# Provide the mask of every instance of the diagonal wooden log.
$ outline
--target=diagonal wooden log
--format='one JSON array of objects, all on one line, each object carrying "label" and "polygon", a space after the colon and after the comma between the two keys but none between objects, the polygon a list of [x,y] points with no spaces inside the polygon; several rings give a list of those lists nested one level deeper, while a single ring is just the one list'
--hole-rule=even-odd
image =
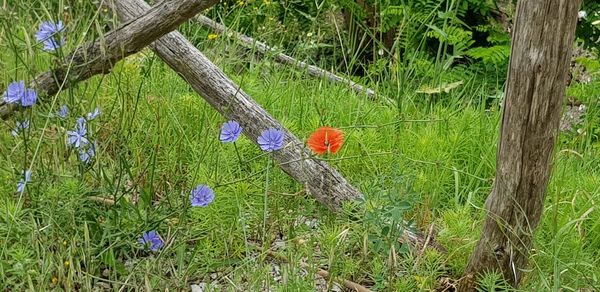
[{"label": "diagonal wooden log", "polygon": [[[334,211],[339,211],[343,202],[360,200],[364,197],[358,190],[351,185],[334,169],[325,162],[312,158],[303,143],[268,113],[237,85],[231,80],[184,37],[179,32],[172,32],[155,41],[151,46],[161,59],[186,80],[194,90],[226,118],[238,121],[244,129],[244,134],[252,141],[256,142],[263,131],[269,128],[281,129],[285,134],[284,148],[272,153],[275,159],[283,170],[305,187],[308,192],[318,201]],[[113,11],[116,11],[120,19],[127,21],[145,13],[149,7],[143,0],[119,0],[113,2]]]},{"label": "diagonal wooden log", "polygon": [[378,98],[378,97],[388,104],[393,105],[394,101],[387,97],[379,95],[372,89],[363,86],[353,81],[335,74],[335,73],[322,69],[318,67],[296,59],[288,55],[276,51],[276,50],[264,43],[256,40],[246,35],[233,31],[222,25],[203,15],[197,15],[194,19],[200,24],[217,32],[226,35],[228,31],[244,46],[249,49],[255,49],[260,53],[264,55],[273,55],[273,59],[277,62],[286,65],[294,66],[301,70],[306,70],[308,74],[316,77],[323,78],[336,83],[346,84],[353,90],[358,93],[367,95],[370,99],[374,100]]},{"label": "diagonal wooden log", "polygon": [[[209,104],[227,118],[238,121],[244,128],[244,133],[250,140],[255,141],[262,131],[271,127],[282,129],[285,133],[285,147],[273,153],[275,159],[284,171],[304,186],[315,199],[333,211],[340,211],[341,204],[346,201],[363,200],[363,195],[346,181],[337,171],[333,169],[325,162],[312,158],[305,148],[302,142],[271,116],[258,104],[232,81],[216,66],[178,32],[174,31],[162,37],[151,45],[153,49],[165,63],[184,78],[198,94],[202,96]],[[142,0],[119,0],[111,8],[116,11],[120,18],[126,21],[144,13],[150,7]],[[444,249],[433,240],[406,228],[400,241],[409,243],[417,248],[432,247],[444,252]]]},{"label": "diagonal wooden log", "polygon": [[[103,38],[91,43],[84,44],[64,59],[52,70],[38,75],[30,84],[38,93],[39,98],[56,94],[61,88],[65,88],[76,82],[85,80],[95,75],[108,73],[116,62],[136,52],[149,45],[152,41],[169,32],[174,30],[181,24],[203,10],[216,4],[218,0],[165,0],[150,9],[138,18],[132,20],[107,33]],[[17,104],[6,104],[3,100],[0,104],[0,118],[5,120],[16,110],[22,109]]]}]

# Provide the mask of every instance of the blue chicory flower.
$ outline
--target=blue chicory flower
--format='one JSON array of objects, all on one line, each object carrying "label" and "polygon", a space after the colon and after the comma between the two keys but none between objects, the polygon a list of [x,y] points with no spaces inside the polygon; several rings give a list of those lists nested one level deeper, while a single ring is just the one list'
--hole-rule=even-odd
[{"label": "blue chicory flower", "polygon": [[196,186],[191,192],[190,196],[190,200],[191,206],[196,207],[205,207],[213,201],[215,196],[213,191],[210,187],[201,184],[201,185]]},{"label": "blue chicory flower", "polygon": [[53,51],[65,44],[65,40],[64,37],[57,37],[56,35],[60,33],[64,28],[62,21],[55,22],[46,21],[41,23],[39,29],[36,33],[36,38],[38,42],[43,42],[44,46],[43,50],[48,51]]},{"label": "blue chicory flower", "polygon": [[84,118],[78,118],[76,128],[72,131],[67,131],[68,139],[68,144],[72,145],[76,148],[80,148],[84,145],[87,145],[89,142],[87,138],[86,137],[87,131],[85,123],[86,122]]},{"label": "blue chicory flower", "polygon": [[27,107],[32,106],[37,102],[37,94],[35,90],[30,88],[27,88],[21,99],[21,104],[23,107]]},{"label": "blue chicory flower", "polygon": [[284,140],[284,135],[283,131],[272,128],[269,128],[261,133],[261,134],[257,141],[261,149],[264,151],[270,152],[278,150],[282,148]]},{"label": "blue chicory flower", "polygon": [[29,120],[28,120],[21,121],[16,121],[16,127],[11,131],[11,135],[14,137],[15,137],[21,132],[29,128],[29,124],[30,124]]},{"label": "blue chicory flower", "polygon": [[69,111],[69,110],[67,106],[67,105],[60,106],[59,111],[55,114],[62,119],[63,119],[67,118]]},{"label": "blue chicory flower", "polygon": [[101,114],[101,112],[99,108],[97,106],[94,111],[89,113],[87,113],[87,120],[89,121],[94,119]]},{"label": "blue chicory flower", "polygon": [[31,171],[29,170],[25,170],[23,173],[23,178],[18,182],[17,187],[17,192],[22,193],[24,190],[27,183],[31,181]]},{"label": "blue chicory flower", "polygon": [[90,144],[87,148],[88,149],[80,148],[79,157],[82,162],[86,164],[89,164],[95,156],[96,154],[97,144],[95,140],[94,142]]},{"label": "blue chicory flower", "polygon": [[26,90],[25,88],[25,84],[23,80],[19,80],[21,81],[15,81],[10,83],[7,88],[3,95],[4,97],[4,101],[8,104],[10,104],[20,102],[21,99]]},{"label": "blue chicory flower", "polygon": [[23,80],[11,82],[8,86],[7,89],[4,93],[4,102],[9,104],[18,103],[25,107],[31,106],[36,103],[37,99],[37,94],[34,89],[25,87],[25,82]]},{"label": "blue chicory flower", "polygon": [[157,251],[164,246],[164,243],[160,236],[155,230],[150,230],[152,231],[145,232],[143,233],[141,238],[138,239],[138,241],[143,247],[148,248],[152,251]]},{"label": "blue chicory flower", "polygon": [[225,123],[223,125],[221,129],[220,137],[220,141],[224,143],[229,142],[236,142],[239,137],[241,133],[243,128],[240,126],[238,122],[232,120]]}]

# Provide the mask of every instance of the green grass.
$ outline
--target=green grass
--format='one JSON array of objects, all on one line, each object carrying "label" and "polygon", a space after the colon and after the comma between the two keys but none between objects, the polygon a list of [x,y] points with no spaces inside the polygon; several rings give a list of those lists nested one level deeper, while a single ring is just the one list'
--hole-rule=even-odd
[{"label": "green grass", "polygon": [[[15,291],[118,289],[137,290],[186,290],[193,283],[206,282],[228,290],[263,291],[268,286],[277,291],[314,291],[314,272],[320,267],[339,277],[370,285],[377,291],[426,291],[439,287],[441,277],[459,278],[480,232],[483,204],[493,185],[499,112],[496,102],[486,107],[481,101],[502,89],[482,75],[471,73],[464,86],[445,95],[429,96],[405,89],[390,97],[403,101],[401,108],[387,106],[349,91],[346,87],[313,78],[268,61],[246,63],[235,54],[220,54],[229,41],[223,38],[210,42],[203,39],[204,31],[198,30],[195,34],[210,57],[253,98],[303,141],[320,124],[342,128],[346,135],[345,145],[337,155],[328,157],[329,162],[367,197],[364,213],[333,214],[302,192],[302,187],[277,168],[269,168],[267,240],[262,242],[263,202],[268,157],[244,136],[236,144],[244,164],[239,163],[234,145],[218,142],[219,127],[225,120],[150,51],[145,51],[118,64],[111,74],[86,81],[58,95],[53,106],[47,102],[16,115],[16,119],[30,118],[31,128],[16,139],[10,135],[14,119],[0,126],[0,288]],[[522,284],[523,291],[594,289],[599,283],[600,216],[595,204],[600,198],[600,162],[598,134],[600,80],[586,85],[573,85],[568,91],[589,105],[583,134],[563,134],[558,144],[543,217],[537,233],[529,271]],[[2,23],[0,63],[5,69],[0,77],[1,85],[48,69],[54,57],[28,44],[26,35],[36,32],[30,23],[46,17],[22,15],[14,26]],[[99,119],[89,122],[90,136],[98,142],[98,156],[91,167],[84,167],[65,142],[66,131],[74,127],[75,119],[99,106],[103,112]],[[394,243],[397,234],[389,220],[401,218],[412,220],[418,229],[426,231],[432,223],[439,242],[449,250],[446,254],[430,251],[421,254]],[[187,199],[191,188],[200,183],[213,187],[217,198],[206,208],[191,208]],[[165,248],[155,253],[142,250],[137,241],[142,233],[155,228],[165,240]],[[24,195],[14,193],[21,171],[31,166],[33,176]],[[274,248],[290,262],[278,263],[253,247],[253,243]],[[63,121],[51,115],[64,103],[72,109],[69,118]],[[489,289],[500,284],[497,275],[487,275],[482,284]],[[116,205],[105,205],[89,199],[93,196],[115,199]],[[280,267],[280,278],[275,282],[271,273],[274,266]],[[303,270],[300,262],[306,262],[310,268]],[[65,51],[77,45],[70,42]]]}]

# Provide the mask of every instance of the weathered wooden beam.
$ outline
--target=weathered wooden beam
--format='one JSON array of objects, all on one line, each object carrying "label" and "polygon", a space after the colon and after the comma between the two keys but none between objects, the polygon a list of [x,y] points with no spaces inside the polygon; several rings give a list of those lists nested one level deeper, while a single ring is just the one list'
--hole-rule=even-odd
[{"label": "weathered wooden beam", "polygon": [[353,81],[330,72],[313,65],[310,65],[303,61],[298,60],[286,54],[279,52],[266,44],[256,40],[246,35],[233,31],[222,25],[203,15],[198,15],[193,19],[200,24],[217,32],[225,36],[230,34],[234,37],[245,47],[252,50],[254,49],[263,55],[271,56],[277,62],[286,65],[290,65],[302,70],[306,70],[308,74],[317,77],[326,79],[332,82],[344,84],[348,85],[351,89],[360,94],[366,94],[371,100],[381,99],[388,104],[394,104],[394,101],[387,97],[377,94],[374,90],[361,85]]},{"label": "weathered wooden beam", "polygon": [[[313,158],[300,140],[268,113],[185,38],[179,32],[172,32],[155,41],[151,46],[161,59],[186,80],[195,91],[226,118],[238,121],[244,129],[244,134],[252,141],[256,142],[263,131],[269,128],[281,129],[285,134],[284,148],[272,153],[280,168],[305,187],[308,192],[318,201],[332,210],[339,211],[343,202],[362,200],[363,196],[359,191],[347,182],[345,178],[323,161]],[[122,20],[127,21],[145,13],[149,6],[142,0],[120,0],[113,3],[113,9]]]},{"label": "weathered wooden beam", "polygon": [[551,173],[551,163],[557,136],[577,23],[577,16],[582,0],[519,0],[517,7],[508,75],[497,154],[496,179],[491,193],[485,203],[486,216],[481,236],[471,257],[458,291],[474,291],[477,278],[487,272],[497,272],[502,274],[507,282],[516,287],[523,277],[536,229],[542,215],[547,188]]},{"label": "weathered wooden beam", "polygon": [[[124,23],[117,28],[109,32],[102,38],[92,43],[85,44],[65,58],[53,69],[38,75],[30,84],[36,90],[40,98],[53,95],[79,81],[83,81],[97,74],[104,74],[110,71],[116,62],[142,49],[161,36],[175,29],[185,21],[191,18],[199,12],[217,3],[218,0],[165,0],[150,9],[146,13],[135,19]],[[7,104],[1,100],[0,105],[0,118],[5,120],[16,110],[22,109],[17,104]]]}]

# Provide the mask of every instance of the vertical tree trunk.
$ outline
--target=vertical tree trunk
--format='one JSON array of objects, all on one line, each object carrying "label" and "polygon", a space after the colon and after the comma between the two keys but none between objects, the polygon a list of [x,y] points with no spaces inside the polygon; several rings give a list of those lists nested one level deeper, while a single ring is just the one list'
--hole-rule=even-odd
[{"label": "vertical tree trunk", "polygon": [[577,14],[582,0],[520,0],[517,5],[517,10],[513,35],[512,48],[497,156],[496,180],[492,191],[485,204],[487,213],[481,237],[469,261],[465,276],[462,281],[460,291],[468,291],[474,289],[476,277],[485,272],[492,271],[501,272],[506,280],[516,288],[522,277],[535,229],[540,220],[551,169],[551,161],[557,134],[577,21]]}]

